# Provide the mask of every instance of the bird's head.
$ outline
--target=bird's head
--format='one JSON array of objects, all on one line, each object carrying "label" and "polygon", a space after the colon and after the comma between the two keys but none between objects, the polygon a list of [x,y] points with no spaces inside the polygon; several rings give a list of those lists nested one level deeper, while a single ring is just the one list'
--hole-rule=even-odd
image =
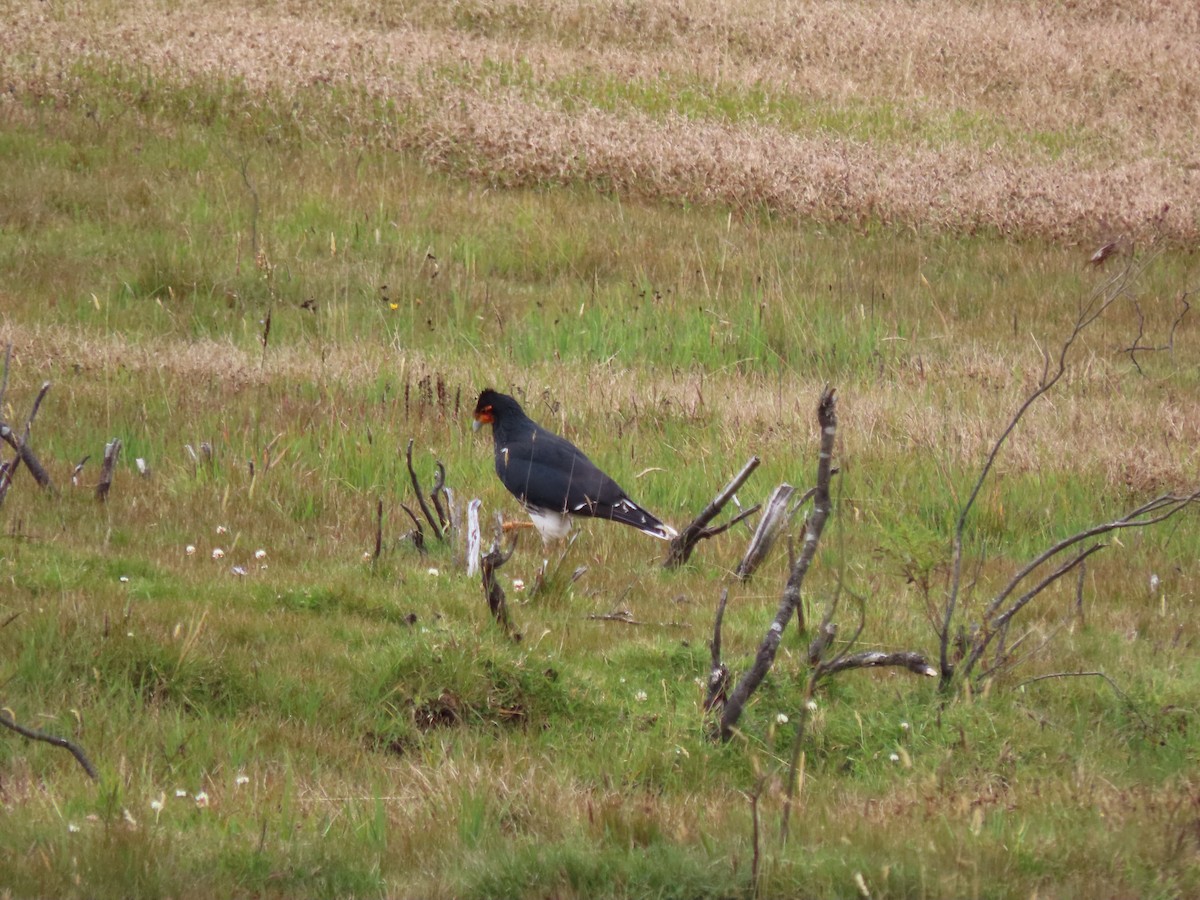
[{"label": "bird's head", "polygon": [[488,388],[483,390],[479,396],[473,415],[474,419],[473,430],[478,430],[482,425],[494,423],[503,410],[513,407],[519,408],[514,399]]}]

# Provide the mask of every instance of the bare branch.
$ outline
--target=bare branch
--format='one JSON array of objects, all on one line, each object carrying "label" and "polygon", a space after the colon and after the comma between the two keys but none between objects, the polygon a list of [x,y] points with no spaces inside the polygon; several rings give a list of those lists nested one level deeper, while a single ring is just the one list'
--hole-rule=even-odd
[{"label": "bare branch", "polygon": [[445,484],[445,466],[438,460],[435,464],[435,471],[434,482],[429,495],[438,517],[442,534],[449,533],[450,521],[443,507],[439,496],[444,488]]},{"label": "bare branch", "polygon": [[413,466],[412,455],[414,440],[410,438],[407,445],[406,458],[407,466],[411,481],[421,510],[434,533],[440,538],[444,536],[442,531],[435,519],[424,497],[418,477]]},{"label": "bare branch", "polygon": [[[785,628],[800,607],[801,586],[815,556],[820,537],[831,511],[830,486],[833,453],[837,431],[836,391],[826,386],[819,400],[817,414],[821,434],[814,499],[813,512],[807,523],[804,544],[799,556],[794,562],[775,617],[761,643],[753,666],[737,683],[722,713],[720,728],[721,740],[729,739],[747,701],[760,684],[773,664]],[[803,628],[803,616],[800,612],[798,627]]]},{"label": "bare branch", "polygon": [[753,456],[716,497],[671,542],[668,554],[662,565],[666,568],[676,568],[687,562],[696,545],[700,540],[710,537],[724,529],[713,531],[706,528],[709,522],[718,515],[740,487],[761,462],[758,456]]},{"label": "bare branch", "polygon": [[706,712],[723,709],[727,696],[727,692],[731,677],[729,670],[722,660],[721,646],[722,642],[722,625],[728,599],[728,588],[722,591],[714,622],[713,636],[710,643],[711,665],[707,681],[707,689],[703,707]]},{"label": "bare branch", "polygon": [[1030,685],[1047,680],[1063,678],[1086,677],[1097,677],[1105,681],[1139,719],[1147,730],[1151,729],[1151,724],[1141,713],[1133,701],[1116,683],[1112,678],[1103,672],[1095,671],[1080,671],[1078,672],[1061,672],[1045,674],[1028,679],[1019,683],[1015,686],[1018,690]]},{"label": "bare branch", "polygon": [[414,545],[421,554],[425,554],[424,537],[424,533],[421,521],[406,504],[400,503],[401,507],[414,524],[414,529],[407,534],[412,538]]},{"label": "bare branch", "polygon": [[767,501],[762,515],[747,550],[735,572],[736,577],[742,580],[748,580],[760,564],[766,559],[782,530],[790,519],[795,507],[789,509],[789,503],[796,489],[784,483],[777,486]]},{"label": "bare branch", "polygon": [[383,530],[383,502],[382,498],[378,498],[376,508],[376,532],[373,559],[378,560],[381,556],[383,540],[382,538]]},{"label": "bare branch", "polygon": [[511,544],[506,551],[501,549],[501,536],[503,532],[501,523],[500,532],[494,540],[488,553],[481,559],[482,584],[485,598],[493,616],[509,637],[516,641],[521,641],[521,635],[516,631],[509,614],[504,592],[495,576],[495,572],[509,560],[516,548],[519,536],[519,532],[514,532]]},{"label": "bare branch", "polygon": [[1151,254],[1144,260],[1139,262],[1131,258],[1129,264],[1101,284],[1081,305],[1071,331],[1059,348],[1056,363],[1052,369],[1049,355],[1043,352],[1043,370],[1038,385],[1023,401],[993,444],[970,493],[959,514],[952,543],[951,582],[939,630],[940,648],[940,686],[944,689],[948,687],[954,675],[954,668],[949,657],[949,644],[961,586],[963,539],[967,519],[1006,442],[1031,407],[1060,381],[1066,371],[1069,354],[1082,333],[1100,317],[1124,292],[1132,280],[1143,271],[1158,254]]},{"label": "bare branch", "polygon": [[821,676],[827,676],[854,669],[886,667],[903,668],[921,676],[936,677],[938,672],[927,660],[923,653],[908,651],[898,652],[865,651],[838,657],[818,666]]},{"label": "bare branch", "polygon": [[106,445],[98,484],[95,490],[96,499],[102,502],[106,501],[112,482],[114,467],[122,447],[122,443],[119,438],[115,438]]},{"label": "bare branch", "polygon": [[95,782],[99,779],[98,773],[83,750],[75,743],[67,739],[47,734],[21,725],[11,718],[11,713],[6,709],[0,711],[0,724],[9,729],[31,740],[48,743],[68,750],[73,755],[90,778]]}]

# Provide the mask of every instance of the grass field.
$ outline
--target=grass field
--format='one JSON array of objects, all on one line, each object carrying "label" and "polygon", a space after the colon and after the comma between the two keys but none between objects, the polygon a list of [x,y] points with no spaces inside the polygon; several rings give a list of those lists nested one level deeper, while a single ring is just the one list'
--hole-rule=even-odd
[{"label": "grass field", "polygon": [[[663,570],[664,545],[615,524],[588,523],[533,594],[543,547],[526,534],[500,575],[521,641],[498,629],[457,545],[408,540],[406,445],[427,488],[440,460],[457,503],[480,497],[485,517],[520,514],[493,474],[490,436],[469,428],[476,394],[487,385],[519,395],[532,417],[575,440],[641,503],[679,528],[754,454],[763,464],[738,495],[749,506],[784,481],[807,488],[817,465],[816,401],[825,383],[840,395],[834,509],[802,597],[810,624],[836,594],[843,639],[865,618],[858,648],[920,651],[935,663],[956,518],[992,445],[1066,338],[1082,304],[1130,274],[1104,316],[1072,347],[1066,377],[1021,420],[965,524],[963,639],[1011,573],[1053,542],[1167,493],[1200,487],[1200,388],[1194,311],[1199,221],[1200,17],[1190,3],[699,4],[694,2],[397,4],[104,2],[0,3],[0,345],[13,347],[0,418],[20,432],[42,382],[51,382],[29,442],[54,481],[45,491],[21,468],[0,510],[0,716],[79,742],[101,773],[93,783],[65,750],[0,730],[0,897],[569,897],[1186,898],[1200,895],[1200,756],[1196,513],[1120,534],[1015,618],[1004,668],[951,688],[895,670],[849,672],[828,681],[805,710],[808,636],[788,628],[777,663],[726,745],[709,740],[702,705],[715,605],[729,587],[723,657],[739,673],[747,668],[779,602],[789,562],[782,546],[748,584],[731,579],[751,534],[742,526],[702,544],[686,567]],[[788,841],[779,831],[797,723],[808,718]],[[107,503],[94,499],[100,455],[113,437],[124,443]],[[384,505],[382,554],[374,560],[376,503]],[[1102,267],[1087,260],[1110,240],[1117,250]]]}]

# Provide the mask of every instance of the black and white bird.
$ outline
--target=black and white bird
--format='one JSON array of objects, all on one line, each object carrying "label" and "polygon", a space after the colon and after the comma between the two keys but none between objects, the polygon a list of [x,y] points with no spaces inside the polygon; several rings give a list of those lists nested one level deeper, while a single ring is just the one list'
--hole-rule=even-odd
[{"label": "black and white bird", "polygon": [[496,471],[501,481],[525,508],[545,541],[562,540],[570,531],[570,516],[608,519],[626,524],[656,538],[668,540],[676,536],[676,531],[633,502],[615,481],[602,471],[569,441],[544,429],[529,418],[515,399],[490,389],[481,391],[474,413],[474,429],[490,423],[493,433]]}]

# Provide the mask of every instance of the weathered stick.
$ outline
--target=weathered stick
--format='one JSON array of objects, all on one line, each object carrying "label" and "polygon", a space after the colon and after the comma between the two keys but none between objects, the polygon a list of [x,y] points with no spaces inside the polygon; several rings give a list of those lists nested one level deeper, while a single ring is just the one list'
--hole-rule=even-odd
[{"label": "weathered stick", "polygon": [[382,498],[378,498],[376,508],[376,532],[373,559],[377,560],[381,557],[383,539],[382,536],[383,530],[382,526],[383,522],[383,502]]},{"label": "weathered stick", "polygon": [[412,455],[414,440],[410,438],[407,445],[406,458],[408,471],[421,510],[433,531],[439,538],[443,537],[442,531],[427,503],[421,489],[420,483],[412,462]]},{"label": "weathered stick", "polygon": [[481,528],[479,519],[480,499],[474,498],[469,502],[467,510],[467,532],[466,563],[468,576],[472,577],[479,572],[482,552],[482,545]]},{"label": "weathered stick", "polygon": [[102,502],[106,501],[110,489],[113,476],[113,472],[122,444],[119,438],[115,438],[106,445],[98,483],[95,491],[96,499]]},{"label": "weathered stick", "polygon": [[490,551],[481,559],[482,582],[483,590],[491,613],[507,635],[515,641],[520,641],[521,635],[515,630],[508,611],[505,594],[494,573],[510,559],[517,545],[519,533],[514,532],[512,542],[507,551],[501,550],[501,536],[503,532],[501,523],[499,535],[494,539]]},{"label": "weathered stick", "polygon": [[804,544],[800,554],[793,563],[776,615],[761,643],[753,665],[737,683],[722,712],[719,733],[722,740],[729,740],[746,703],[765,677],[773,664],[785,628],[795,615],[798,619],[798,627],[803,628],[803,615],[800,610],[801,586],[815,556],[820,537],[831,511],[830,485],[833,453],[837,431],[836,391],[826,386],[819,400],[817,414],[821,435],[812,515],[807,522]]},{"label": "weathered stick", "polygon": [[[0,438],[11,446],[17,455],[6,470],[0,488],[0,496],[5,493],[14,476],[20,463],[25,464],[41,488],[51,487],[51,480],[45,469],[29,447],[32,426],[43,400],[51,386],[51,382],[45,381],[36,397],[25,425],[23,437],[19,438],[8,424],[0,420]],[[8,380],[6,370],[4,381]]]},{"label": "weathered stick", "polygon": [[1037,385],[1023,400],[992,444],[970,493],[960,509],[952,540],[950,583],[937,632],[939,639],[939,686],[943,691],[948,689],[955,678],[956,668],[951,658],[950,648],[962,584],[963,548],[966,522],[1008,439],[1017,428],[1030,408],[1043,396],[1053,389],[1066,373],[1071,352],[1083,333],[1114,303],[1125,293],[1131,283],[1150,265],[1154,255],[1148,260],[1130,263],[1098,287],[1080,307],[1071,331],[1059,346],[1056,360],[1044,351],[1042,372]]},{"label": "weathered stick", "polygon": [[12,717],[8,710],[0,710],[0,724],[9,729],[31,740],[45,742],[68,750],[76,759],[90,778],[94,781],[99,779],[98,773],[82,749],[76,744],[70,740],[25,727],[19,724]]},{"label": "weathered stick", "polygon": [[664,568],[676,568],[688,561],[697,543],[701,540],[718,534],[758,509],[757,505],[741,514],[728,524],[716,529],[707,528],[708,523],[719,514],[736,492],[762,461],[755,455],[743,467],[707,507],[671,541],[669,551],[663,564]]},{"label": "weathered stick", "polygon": [[715,618],[713,636],[710,643],[711,659],[711,667],[707,682],[707,691],[703,707],[705,711],[723,708],[727,698],[727,691],[731,677],[728,668],[722,660],[721,645],[721,629],[728,598],[728,589],[723,589]]},{"label": "weathered stick", "polygon": [[413,522],[415,528],[407,534],[412,538],[414,545],[421,555],[425,552],[423,527],[421,522],[411,509],[406,504],[400,503],[401,507]]},{"label": "weathered stick", "polygon": [[876,651],[866,651],[838,657],[820,665],[819,670],[822,677],[848,670],[865,668],[890,667],[904,668],[916,674],[929,677],[937,677],[938,670],[931,666],[923,654],[911,651],[890,652]]},{"label": "weathered stick", "polygon": [[744,581],[749,579],[755,570],[765,559],[773,547],[782,529],[791,518],[792,512],[789,508],[789,503],[796,489],[784,482],[777,487],[766,502],[763,513],[746,552],[735,572],[736,577]]}]

